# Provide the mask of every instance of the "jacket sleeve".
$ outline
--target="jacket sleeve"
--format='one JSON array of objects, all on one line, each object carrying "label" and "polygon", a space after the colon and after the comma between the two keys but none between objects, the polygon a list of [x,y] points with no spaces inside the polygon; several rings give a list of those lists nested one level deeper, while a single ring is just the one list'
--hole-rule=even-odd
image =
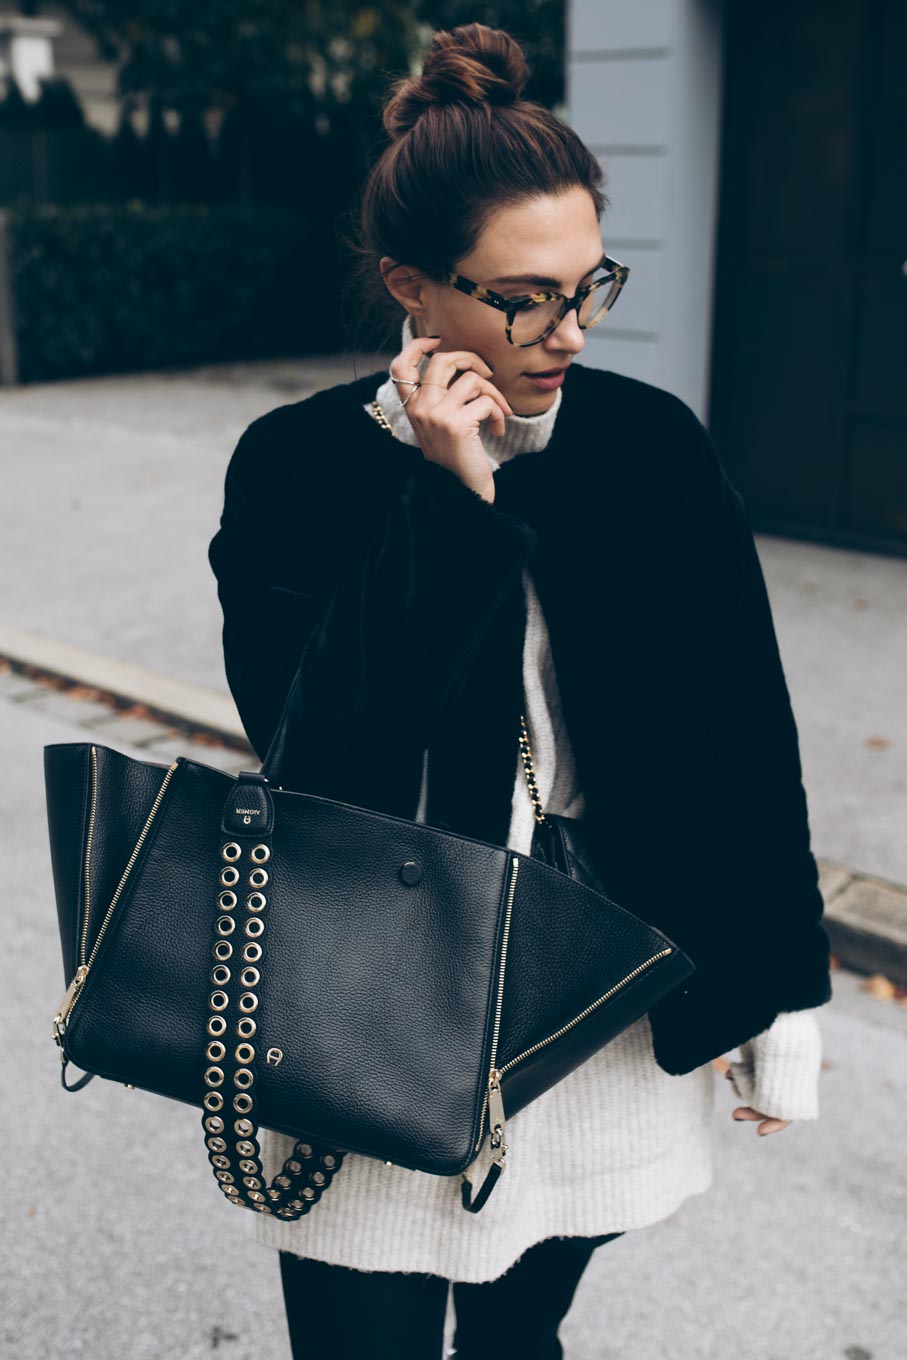
[{"label": "jacket sleeve", "polygon": [[796,725],[779,648],[766,584],[744,500],[721,470],[721,526],[729,587],[727,611],[717,621],[711,701],[715,715],[713,729],[729,847],[752,939],[752,969],[763,971],[767,992],[774,997],[778,1010],[794,1011],[820,1005],[831,998],[830,943],[823,923],[824,907],[811,837]]},{"label": "jacket sleeve", "polygon": [[[411,466],[388,458],[388,477],[374,496],[356,482],[363,462],[334,448],[306,448],[280,408],[253,422],[241,436],[226,470],[223,512],[208,552],[223,613],[223,648],[227,680],[251,744],[275,783],[406,816],[413,816],[425,750],[437,718],[457,688],[496,611],[538,540],[533,527],[486,501],[447,469],[414,454]],[[409,770],[413,797],[395,791],[391,770]]]}]

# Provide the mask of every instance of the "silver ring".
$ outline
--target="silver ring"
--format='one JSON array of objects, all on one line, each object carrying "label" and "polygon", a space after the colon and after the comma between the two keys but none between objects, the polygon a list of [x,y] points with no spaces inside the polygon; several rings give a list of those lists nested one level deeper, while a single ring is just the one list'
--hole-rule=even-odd
[{"label": "silver ring", "polygon": [[410,385],[413,389],[401,403],[404,408],[416,390],[422,386],[422,380],[404,380],[395,378],[391,374],[392,380],[395,384],[402,383],[406,385]]}]

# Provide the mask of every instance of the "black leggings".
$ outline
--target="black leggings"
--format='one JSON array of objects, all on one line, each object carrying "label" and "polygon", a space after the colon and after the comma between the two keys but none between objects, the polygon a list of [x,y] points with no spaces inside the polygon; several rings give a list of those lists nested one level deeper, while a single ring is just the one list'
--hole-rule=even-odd
[{"label": "black leggings", "polygon": [[[449,1281],[428,1273],[358,1271],[279,1251],[280,1268],[293,1360],[441,1360]],[[493,1355],[498,1360],[561,1360],[563,1353],[557,1334],[583,1272],[596,1247],[624,1234],[612,1233],[597,1237],[549,1238],[530,1247],[501,1277],[482,1283],[453,1282],[455,1360],[475,1360]]]}]

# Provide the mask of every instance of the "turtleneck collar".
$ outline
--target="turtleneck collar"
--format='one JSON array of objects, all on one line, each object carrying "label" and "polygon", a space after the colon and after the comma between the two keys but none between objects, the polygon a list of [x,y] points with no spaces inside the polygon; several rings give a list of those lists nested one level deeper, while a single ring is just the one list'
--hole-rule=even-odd
[{"label": "turtleneck collar", "polygon": [[[505,430],[503,435],[494,434],[484,422],[481,434],[482,443],[492,469],[523,451],[534,451],[544,448],[549,441],[561,403],[563,388],[557,388],[553,404],[546,410],[534,415],[505,415]],[[378,389],[376,397],[390,425],[394,437],[410,445],[417,445],[418,441],[403,405],[410,388],[398,389],[389,376]],[[414,338],[410,317],[407,312],[402,328],[401,349]],[[370,403],[365,409],[371,410]]]}]

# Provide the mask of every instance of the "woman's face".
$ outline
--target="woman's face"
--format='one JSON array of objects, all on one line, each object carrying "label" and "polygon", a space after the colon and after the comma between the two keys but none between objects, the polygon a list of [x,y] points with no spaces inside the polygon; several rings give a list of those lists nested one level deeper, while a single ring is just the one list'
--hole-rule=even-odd
[{"label": "woman's face", "polygon": [[[475,248],[454,264],[454,271],[507,297],[548,288],[572,296],[598,273],[603,250],[597,215],[590,194],[578,186],[560,195],[546,195],[500,209],[491,217]],[[505,331],[505,313],[446,284],[436,284],[415,273],[410,282],[403,281],[408,270],[400,269],[386,279],[388,288],[411,314],[414,335],[440,335],[441,350],[465,349],[476,353],[495,370],[489,380],[502,392],[516,414],[531,415],[546,411],[556,399],[557,389],[542,390],[526,375],[569,366],[586,342],[574,309],[539,343],[521,348],[508,342]],[[379,264],[383,272],[396,262],[384,256]]]}]

